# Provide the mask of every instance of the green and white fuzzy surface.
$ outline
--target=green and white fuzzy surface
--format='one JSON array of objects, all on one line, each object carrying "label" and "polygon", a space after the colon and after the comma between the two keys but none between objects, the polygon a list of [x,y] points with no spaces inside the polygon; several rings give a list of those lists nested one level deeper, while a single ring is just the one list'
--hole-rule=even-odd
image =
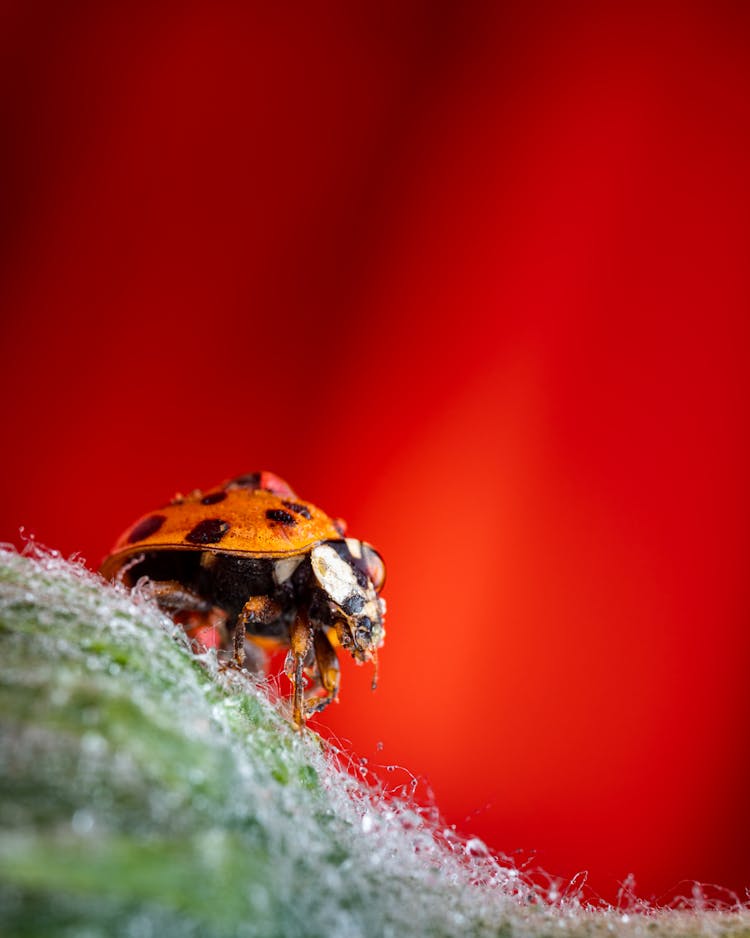
[{"label": "green and white fuzzy surface", "polygon": [[48,552],[1,550],[0,563],[0,933],[5,936],[126,936],[140,938],[179,936],[315,936],[337,938],[400,936],[703,935],[750,936],[750,912],[742,908],[675,910],[587,908],[573,888],[555,901],[475,840],[466,842],[442,827],[435,811],[384,794],[346,770],[346,757],[324,745],[313,732],[296,733],[262,689],[240,675],[222,673],[193,656],[178,629],[151,604]]}]

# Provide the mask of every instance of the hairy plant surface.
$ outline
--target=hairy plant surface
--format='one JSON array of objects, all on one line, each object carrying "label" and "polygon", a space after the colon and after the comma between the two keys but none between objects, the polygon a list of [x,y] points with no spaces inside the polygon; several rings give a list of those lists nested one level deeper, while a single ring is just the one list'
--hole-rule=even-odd
[{"label": "hairy plant surface", "polygon": [[152,605],[52,554],[34,550],[28,557],[6,549],[0,555],[0,933],[10,936],[281,936],[537,936],[557,934],[750,935],[750,913],[740,907],[706,911],[587,908],[573,888],[556,902],[475,840],[465,842],[440,825],[436,812],[367,786],[346,769],[342,754],[325,747],[313,732],[296,733],[260,687],[241,674],[218,671],[212,659],[196,659],[177,628]]}]

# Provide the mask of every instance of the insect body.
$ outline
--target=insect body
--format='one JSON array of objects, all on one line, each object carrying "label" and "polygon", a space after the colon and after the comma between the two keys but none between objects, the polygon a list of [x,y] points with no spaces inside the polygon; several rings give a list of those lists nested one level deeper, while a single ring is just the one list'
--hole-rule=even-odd
[{"label": "insect body", "polygon": [[[367,543],[344,536],[346,526],[296,496],[285,482],[268,471],[242,476],[210,490],[177,497],[167,507],[147,514],[125,531],[101,566],[102,575],[131,585],[144,580],[160,605],[202,643],[226,648],[240,666],[249,652],[258,655],[258,649],[288,648],[287,671],[294,685],[293,716],[298,726],[337,697],[339,684],[338,645],[349,651],[357,662],[374,661],[377,670],[377,649],[383,644],[385,603],[379,595],[385,580],[385,567],[378,553]],[[311,682],[305,691],[305,674]]]}]

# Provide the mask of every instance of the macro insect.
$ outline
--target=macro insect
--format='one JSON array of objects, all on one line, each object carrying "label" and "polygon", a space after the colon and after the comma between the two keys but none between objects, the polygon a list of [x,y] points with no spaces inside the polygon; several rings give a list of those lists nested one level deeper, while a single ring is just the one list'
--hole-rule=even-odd
[{"label": "macro insect", "polygon": [[140,518],[122,534],[99,570],[107,578],[145,587],[163,609],[184,627],[199,648],[215,647],[228,653],[229,661],[241,667],[247,658],[262,667],[266,651],[288,648],[285,667],[293,686],[293,720],[298,727],[339,696],[339,666],[336,648],[343,647],[359,663],[374,662],[373,689],[377,678],[377,654],[384,641],[385,602],[379,595],[385,580],[385,566],[378,552],[368,543],[345,536],[346,524],[299,499],[286,482],[268,471],[244,475],[211,489],[175,497],[169,505]]}]

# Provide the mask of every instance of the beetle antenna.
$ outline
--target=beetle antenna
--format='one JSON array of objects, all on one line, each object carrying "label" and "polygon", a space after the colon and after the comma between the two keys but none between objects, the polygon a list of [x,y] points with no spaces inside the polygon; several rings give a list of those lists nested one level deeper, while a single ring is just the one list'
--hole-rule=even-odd
[{"label": "beetle antenna", "polygon": [[374,666],[374,670],[373,677],[371,685],[371,691],[377,689],[379,668],[377,648],[372,653],[372,659]]}]

